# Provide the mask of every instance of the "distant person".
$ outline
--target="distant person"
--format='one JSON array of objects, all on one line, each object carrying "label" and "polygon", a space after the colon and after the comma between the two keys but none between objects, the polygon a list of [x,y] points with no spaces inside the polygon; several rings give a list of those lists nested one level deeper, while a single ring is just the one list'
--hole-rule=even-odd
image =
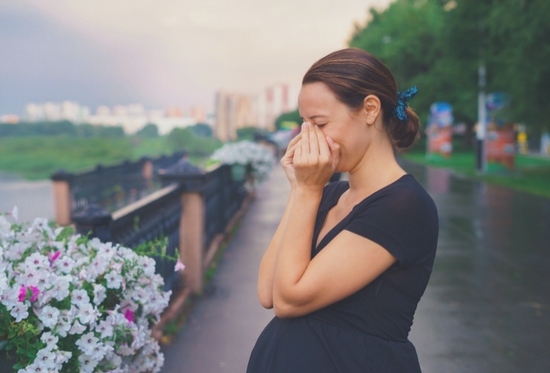
[{"label": "distant person", "polygon": [[[260,264],[258,287],[259,302],[266,308],[273,308],[275,316],[260,335],[250,357],[247,373],[357,373],[364,372],[419,373],[420,368],[416,352],[408,337],[417,305],[426,287],[432,270],[438,238],[438,216],[434,202],[421,185],[396,162],[393,148],[407,148],[418,137],[419,119],[406,102],[416,93],[416,87],[399,93],[393,75],[382,62],[365,51],[350,48],[331,53],[314,64],[304,76],[298,101],[300,114],[305,121],[298,136],[292,140],[281,162],[291,186],[290,196],[282,219]],[[334,172],[349,172],[349,180],[326,184]]]},{"label": "distant person", "polygon": [[199,174],[205,173],[202,169],[192,164],[189,160],[188,153],[184,152],[181,159],[177,163],[170,167],[165,170],[169,173],[182,174],[188,175]]}]

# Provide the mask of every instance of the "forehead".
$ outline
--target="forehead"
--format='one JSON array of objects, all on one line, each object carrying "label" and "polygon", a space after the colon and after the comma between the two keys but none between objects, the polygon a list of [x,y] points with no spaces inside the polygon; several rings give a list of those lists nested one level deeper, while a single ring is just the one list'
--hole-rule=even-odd
[{"label": "forehead", "polygon": [[319,82],[311,83],[302,86],[298,98],[298,103],[300,115],[305,119],[309,118],[313,116],[329,115],[329,113],[343,105],[343,104],[339,102],[333,92],[328,87],[326,84]]}]

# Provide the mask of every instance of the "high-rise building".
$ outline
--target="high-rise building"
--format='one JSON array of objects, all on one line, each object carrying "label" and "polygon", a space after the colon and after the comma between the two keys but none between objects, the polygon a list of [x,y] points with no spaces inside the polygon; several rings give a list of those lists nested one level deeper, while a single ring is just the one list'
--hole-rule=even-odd
[{"label": "high-rise building", "polygon": [[263,93],[258,96],[257,110],[258,122],[258,127],[272,131],[275,129],[275,121],[280,114],[294,110],[297,106],[297,90],[287,84],[276,84],[267,88]]},{"label": "high-rise building", "polygon": [[216,137],[223,141],[233,140],[237,138],[237,129],[247,127],[257,127],[257,119],[254,100],[252,97],[240,94],[221,92],[216,92],[216,115],[214,129],[214,133]]}]

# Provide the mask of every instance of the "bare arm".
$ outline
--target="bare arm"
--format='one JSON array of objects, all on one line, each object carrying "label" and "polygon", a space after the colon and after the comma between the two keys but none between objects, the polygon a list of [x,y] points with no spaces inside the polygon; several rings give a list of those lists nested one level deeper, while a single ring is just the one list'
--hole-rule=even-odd
[{"label": "bare arm", "polygon": [[275,267],[275,263],[278,251],[280,247],[283,234],[288,224],[291,207],[294,201],[296,183],[293,164],[292,162],[296,145],[302,137],[298,135],[290,142],[287,148],[287,152],[281,160],[281,164],[283,167],[291,185],[291,190],[284,214],[274,235],[261,261],[259,271],[257,289],[258,297],[262,306],[266,308],[273,308],[273,286]]},{"label": "bare arm", "polygon": [[294,201],[295,195],[294,191],[292,188],[283,217],[264,255],[260,264],[257,289],[259,299],[262,306],[269,309],[273,307],[273,285],[275,269],[275,263],[278,251],[280,247],[284,231],[288,225],[291,207]]},{"label": "bare arm", "polygon": [[322,188],[332,173],[331,156],[329,147],[320,129],[306,125],[302,139],[296,149],[294,160],[297,181],[295,194],[285,213],[287,217],[286,227],[282,232],[278,251],[273,253],[275,260],[272,303],[276,314],[280,317],[294,317],[309,313],[349,296],[372,281],[393,264],[396,260],[389,252],[379,245],[363,237],[348,231],[343,231],[311,261],[310,251],[316,214],[322,195]]}]

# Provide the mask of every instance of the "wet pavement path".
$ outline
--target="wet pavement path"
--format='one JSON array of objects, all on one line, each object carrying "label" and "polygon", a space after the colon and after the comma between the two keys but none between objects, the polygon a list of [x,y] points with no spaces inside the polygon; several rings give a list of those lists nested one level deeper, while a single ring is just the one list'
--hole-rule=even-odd
[{"label": "wet pavement path", "polygon": [[[440,218],[440,234],[438,251],[431,281],[419,305],[410,337],[416,347],[424,373],[484,373],[499,372],[550,373],[550,230],[550,200],[455,176],[447,171],[404,163],[404,168],[422,183],[436,202]],[[166,363],[162,373],[208,373],[219,372],[240,373],[245,371],[248,357],[258,335],[273,314],[259,306],[255,292],[257,270],[261,256],[276,228],[285,206],[288,190],[282,169],[276,168],[270,180],[259,192],[243,221],[240,230],[227,249],[224,259],[205,296],[195,306],[186,326],[172,345],[165,348]]]},{"label": "wet pavement path", "polygon": [[455,176],[445,170],[407,164],[406,169],[424,185],[437,203],[440,219],[440,236],[434,271],[427,290],[419,305],[410,338],[416,346],[424,372],[533,372],[550,373],[550,200],[500,187]]}]

